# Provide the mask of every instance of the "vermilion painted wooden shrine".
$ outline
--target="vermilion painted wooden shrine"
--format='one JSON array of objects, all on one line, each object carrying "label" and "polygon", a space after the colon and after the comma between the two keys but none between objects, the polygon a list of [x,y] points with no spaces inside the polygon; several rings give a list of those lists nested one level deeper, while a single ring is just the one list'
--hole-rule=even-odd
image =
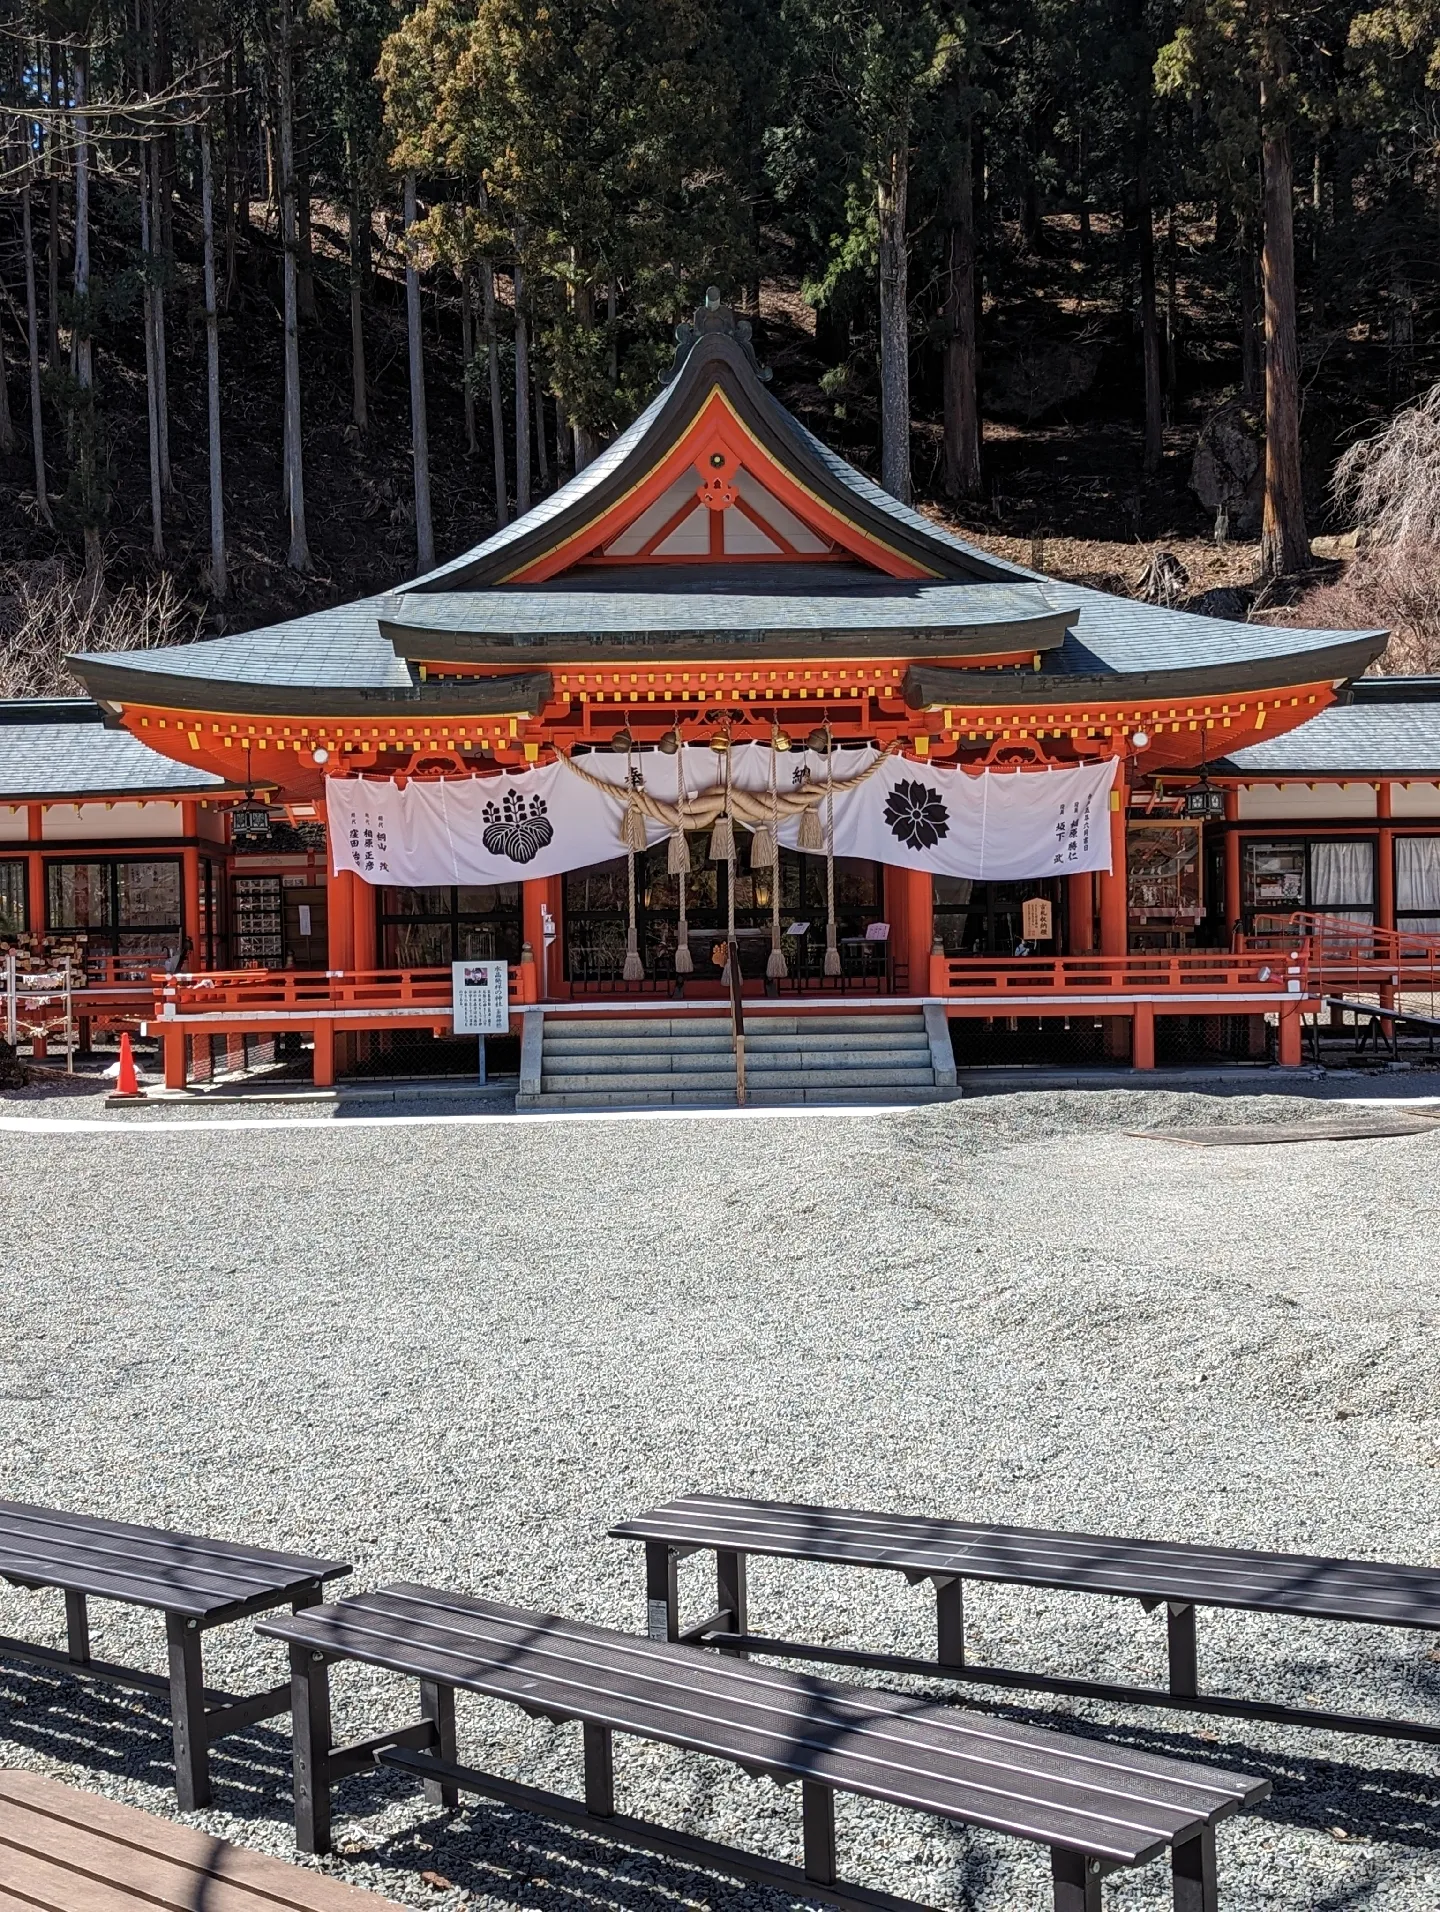
[{"label": "vermilion painted wooden shrine", "polygon": [[[1147,1068],[1182,1023],[1216,1054],[1299,1062],[1303,1022],[1329,993],[1433,988],[1440,940],[1440,703],[1429,680],[1362,680],[1385,635],[1231,623],[1115,598],[1001,562],[901,505],[826,447],[768,394],[744,325],[712,298],[682,331],[675,370],[644,414],[572,482],[477,548],[396,591],[261,631],[164,650],[78,659],[93,705],[4,707],[0,741],[0,938],[84,936],[90,1021],[143,1017],[165,1034],[171,1083],[246,1034],[286,1032],[313,1041],[317,1082],[373,1057],[405,1029],[448,1035],[449,962],[489,954],[512,962],[514,998],[553,1028],[611,1017],[634,1038],[721,1008],[721,948],[733,934],[753,1019],[925,1013],[929,1057],[944,1081],[936,1030],[960,1021],[955,1057],[1005,1059],[1005,1035],[1094,1031],[1100,1052]],[[682,912],[674,854],[645,837],[582,869],[489,882],[370,882],[326,845],[327,794],[337,778],[387,789],[516,773],[621,750],[634,767],[706,743],[736,762],[749,745],[793,751],[824,775],[855,745],[893,754],[920,773],[1022,776],[1110,762],[1108,870],[994,880],[839,854],[836,836],[751,859],[743,831],[731,861],[692,831]],[[542,1035],[535,1015],[521,1077],[538,1088]],[[676,974],[677,916],[694,968]]]}]

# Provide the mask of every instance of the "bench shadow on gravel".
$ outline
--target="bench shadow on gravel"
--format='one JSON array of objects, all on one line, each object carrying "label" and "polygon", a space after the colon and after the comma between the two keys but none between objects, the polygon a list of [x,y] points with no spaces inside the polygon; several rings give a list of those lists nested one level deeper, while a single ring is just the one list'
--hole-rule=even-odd
[{"label": "bench shadow on gravel", "polygon": [[[325,1869],[343,1878],[351,1865],[437,1873],[460,1891],[542,1912],[570,1912],[587,1901],[628,1912],[673,1912],[678,1899],[695,1897],[714,1908],[790,1903],[789,1896],[756,1884],[726,1881],[677,1859],[657,1857],[472,1794],[456,1814],[432,1811],[371,1842],[367,1829]],[[1203,1741],[1195,1732],[1153,1724],[1106,1725],[1039,1707],[1001,1703],[980,1708],[986,1715],[1270,1778],[1275,1791],[1255,1816],[1363,1846],[1377,1842],[1432,1852],[1440,1841],[1440,1773],[1385,1764],[1386,1741],[1371,1741],[1380,1757],[1310,1755],[1252,1745],[1229,1721],[1206,1715]],[[164,1700],[143,1691],[120,1691],[0,1659],[0,1765],[6,1740],[17,1749],[101,1774],[149,1783],[169,1793],[173,1785],[170,1719]],[[211,1755],[215,1809],[243,1822],[291,1824],[291,1738],[262,1724],[217,1744]],[[422,1807],[417,1787],[406,1776],[378,1769],[337,1785],[334,1804],[337,1833],[348,1819],[363,1821],[398,1803]],[[959,1826],[950,1826],[949,1895],[965,1907],[992,1882],[995,1860]],[[1343,1912],[1350,1890],[1340,1887],[1313,1912]],[[953,1692],[932,1688],[913,1697],[954,1705]],[[693,1823],[704,1834],[703,1811]]]}]

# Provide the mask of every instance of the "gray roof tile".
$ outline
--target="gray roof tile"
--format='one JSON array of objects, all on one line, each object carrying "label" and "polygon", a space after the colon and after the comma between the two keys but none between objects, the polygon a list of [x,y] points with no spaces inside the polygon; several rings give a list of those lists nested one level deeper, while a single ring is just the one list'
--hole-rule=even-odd
[{"label": "gray roof tile", "polygon": [[40,722],[33,724],[8,724],[0,729],[0,801],[162,794],[202,793],[225,785],[221,777],[176,762],[153,751],[126,732],[90,723]]},{"label": "gray roof tile", "polygon": [[1356,776],[1411,772],[1426,777],[1440,775],[1440,703],[1426,702],[1411,704],[1357,704],[1333,706],[1294,730],[1230,752],[1224,766],[1241,774],[1266,779],[1353,772]]}]

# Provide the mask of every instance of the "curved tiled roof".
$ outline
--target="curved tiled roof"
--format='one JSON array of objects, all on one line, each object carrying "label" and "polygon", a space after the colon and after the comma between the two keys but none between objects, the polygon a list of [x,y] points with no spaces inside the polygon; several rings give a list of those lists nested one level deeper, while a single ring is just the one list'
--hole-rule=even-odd
[{"label": "curved tiled roof", "polygon": [[1440,776],[1440,703],[1425,701],[1413,703],[1358,703],[1333,706],[1292,731],[1228,752],[1221,768],[1265,780],[1338,775],[1412,774],[1424,778]]},{"label": "curved tiled roof", "polygon": [[66,712],[67,721],[54,721],[52,706],[37,706],[36,721],[27,721],[24,705],[9,705],[0,728],[0,802],[43,801],[203,795],[227,787],[222,777],[181,764],[152,750],[124,731],[104,728],[99,710],[87,702],[85,709]]}]

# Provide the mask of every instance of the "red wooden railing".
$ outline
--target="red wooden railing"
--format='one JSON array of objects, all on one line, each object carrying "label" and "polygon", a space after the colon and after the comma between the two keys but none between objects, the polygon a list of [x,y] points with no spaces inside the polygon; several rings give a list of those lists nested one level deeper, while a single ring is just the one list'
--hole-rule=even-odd
[{"label": "red wooden railing", "polygon": [[1019,957],[967,957],[931,956],[930,994],[945,996],[993,996],[1001,1006],[1007,998],[1030,996],[1109,995],[1121,998],[1143,995],[1305,996],[1311,992],[1307,951],[1302,944],[1285,952],[1158,952],[1123,956]]},{"label": "red wooden railing", "polygon": [[189,1015],[315,1013],[323,1016],[360,1011],[413,1010],[449,1014],[452,1003],[452,971],[448,968],[347,971],[244,970],[153,976],[157,1016],[164,1019]]}]

